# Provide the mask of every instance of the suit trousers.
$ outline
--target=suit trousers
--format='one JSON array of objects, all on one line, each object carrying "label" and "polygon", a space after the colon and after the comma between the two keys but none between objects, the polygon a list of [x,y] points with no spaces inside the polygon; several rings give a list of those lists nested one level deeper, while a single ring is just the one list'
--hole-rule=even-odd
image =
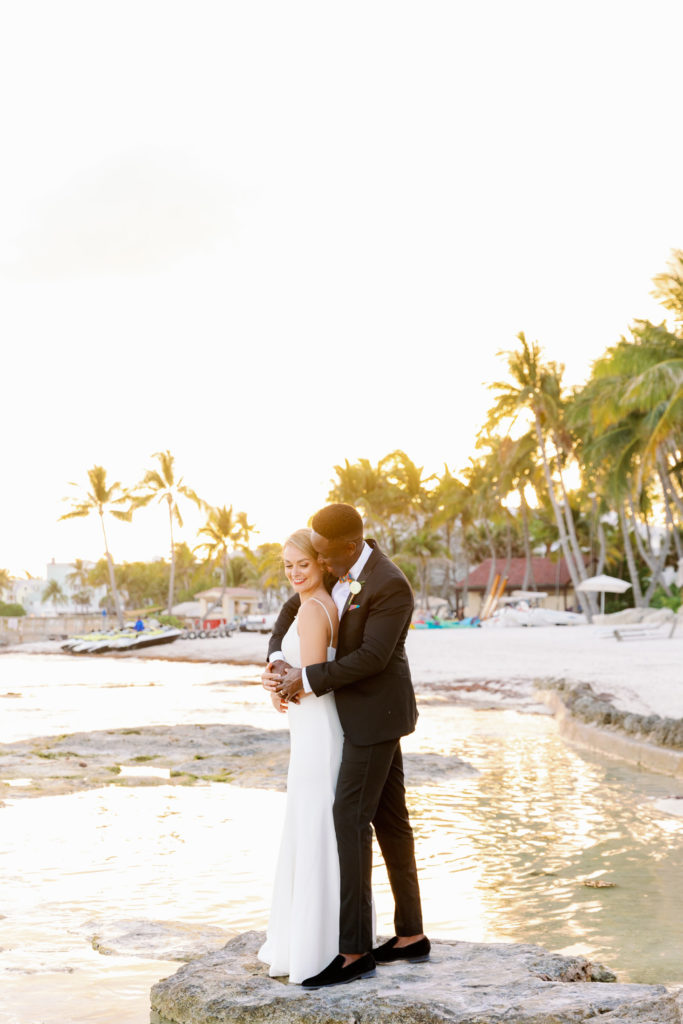
[{"label": "suit trousers", "polygon": [[373,825],[385,863],[395,902],[395,934],[407,936],[421,934],[423,930],[420,897],[414,850],[414,839],[406,804],[402,755],[399,739],[363,746],[354,745],[345,738],[333,809],[340,863],[340,953],[365,953],[373,946],[371,877],[372,871],[372,829]]}]

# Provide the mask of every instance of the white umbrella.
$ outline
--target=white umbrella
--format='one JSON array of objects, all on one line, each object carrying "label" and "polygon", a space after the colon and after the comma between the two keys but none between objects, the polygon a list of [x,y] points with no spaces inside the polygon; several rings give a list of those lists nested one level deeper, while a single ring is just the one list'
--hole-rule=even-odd
[{"label": "white umbrella", "polygon": [[585,592],[601,592],[601,611],[604,615],[605,592],[622,593],[631,588],[632,584],[628,581],[602,574],[584,580],[578,585],[577,589]]}]

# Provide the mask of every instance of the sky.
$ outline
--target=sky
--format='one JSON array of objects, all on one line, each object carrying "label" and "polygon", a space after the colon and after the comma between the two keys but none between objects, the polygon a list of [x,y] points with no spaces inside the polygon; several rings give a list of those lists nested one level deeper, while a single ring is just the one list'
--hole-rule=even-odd
[{"label": "sky", "polygon": [[[665,269],[672,249],[683,247],[679,65],[683,6],[676,2],[490,0],[486,2],[274,2],[26,0],[0,6],[0,133],[0,276],[2,463],[0,506],[0,567],[42,575],[47,560],[99,559],[103,541],[95,520],[57,521],[93,464],[104,465],[110,480],[135,485],[160,450],[170,449],[182,478],[209,503],[246,511],[258,530],[253,543],[284,539],[325,502],[336,464],[402,449],[428,472],[465,466],[504,365],[497,353],[513,348],[520,330],[566,367],[567,384],[581,384],[595,359],[640,317],[660,322],[665,314],[650,295],[652,277]],[[128,524],[110,523],[110,546],[117,562],[168,554],[165,512],[151,505]],[[190,511],[180,538],[193,545],[202,518]]]}]

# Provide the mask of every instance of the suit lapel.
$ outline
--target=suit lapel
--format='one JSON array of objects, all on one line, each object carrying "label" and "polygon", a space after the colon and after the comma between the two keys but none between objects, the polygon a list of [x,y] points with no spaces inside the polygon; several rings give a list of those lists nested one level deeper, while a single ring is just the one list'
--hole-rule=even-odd
[{"label": "suit lapel", "polygon": [[345,603],[342,609],[340,620],[340,626],[345,616],[351,601],[352,594],[349,592],[346,599]]},{"label": "suit lapel", "polygon": [[[362,569],[358,577],[358,581],[363,585],[369,577],[380,560],[380,552],[374,541],[367,542],[372,548],[372,552]],[[349,592],[342,610],[340,621],[340,627],[352,602],[353,594]],[[361,592],[358,597],[362,596],[362,589]]]}]

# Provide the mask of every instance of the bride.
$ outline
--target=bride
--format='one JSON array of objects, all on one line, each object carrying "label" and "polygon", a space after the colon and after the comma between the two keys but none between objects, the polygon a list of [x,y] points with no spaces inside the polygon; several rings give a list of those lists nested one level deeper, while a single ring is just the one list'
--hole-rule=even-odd
[{"label": "bride", "polygon": [[[259,951],[259,958],[270,966],[270,977],[289,975],[289,981],[296,984],[318,973],[338,953],[340,888],[338,852],[332,810],[342,750],[343,737],[333,692],[321,696],[301,695],[298,703],[284,704],[276,693],[271,692],[271,700],[278,711],[288,712],[291,745],[285,820],[275,876],[272,902],[266,942]],[[304,667],[335,659],[338,625],[337,607],[323,584],[323,572],[311,542],[311,530],[301,529],[288,538],[283,549],[285,575],[301,600],[301,608],[282,642],[283,657],[291,666]]]}]

